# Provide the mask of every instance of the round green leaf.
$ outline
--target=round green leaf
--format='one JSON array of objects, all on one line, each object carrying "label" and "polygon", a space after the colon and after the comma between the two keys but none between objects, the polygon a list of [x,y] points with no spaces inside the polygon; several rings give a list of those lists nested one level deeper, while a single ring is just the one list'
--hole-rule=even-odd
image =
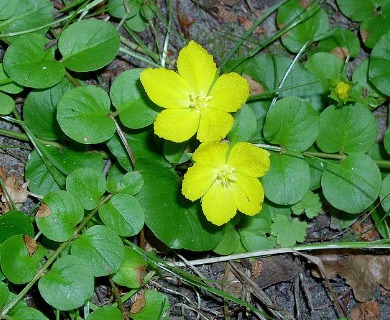
[{"label": "round green leaf", "polygon": [[360,34],[365,46],[369,48],[374,48],[382,38],[386,34],[390,31],[390,17],[379,14],[380,15],[374,15],[365,20],[360,26]]},{"label": "round green leaf", "polygon": [[144,213],[143,209],[135,197],[128,194],[124,194],[120,193],[115,195],[106,203],[101,206],[99,210],[99,215],[104,224],[116,232],[119,236],[129,237],[138,234],[144,225]]},{"label": "round green leaf", "polygon": [[280,99],[269,109],[263,130],[265,139],[274,144],[277,144],[289,150],[299,152],[304,151],[312,145],[316,139],[319,131],[319,118],[318,113],[308,102],[296,97],[288,97]]},{"label": "round green leaf", "polygon": [[390,41],[390,32],[388,32],[380,39],[373,49],[370,57],[369,72],[369,78],[370,80],[376,88],[386,95],[390,95],[390,54],[388,45]]},{"label": "round green leaf", "polygon": [[116,128],[113,119],[109,118],[110,108],[110,99],[107,93],[102,89],[98,87],[90,85],[90,86],[77,87],[65,93],[60,100],[57,107],[57,119],[61,128],[66,135],[78,142],[85,144],[95,144],[103,142],[111,138],[114,134]]},{"label": "round green leaf", "polygon": [[[42,28],[42,26],[51,24],[54,20],[53,13],[53,3],[49,0],[31,0],[27,1],[23,0],[2,0],[0,10],[2,15],[9,15],[6,20],[1,22],[0,27],[0,32],[4,34],[34,29],[38,28],[37,33],[45,34],[49,27]],[[11,42],[22,36],[14,36],[12,37],[7,37],[7,40]],[[8,12],[3,13],[3,5],[7,6]],[[32,32],[27,35],[32,37]]]},{"label": "round green leaf", "polygon": [[359,54],[360,50],[360,43],[358,37],[352,31],[344,29],[340,27],[336,27],[328,32],[323,36],[318,44],[315,49],[315,52],[329,52],[338,57],[344,58],[348,55],[351,57],[355,57]]},{"label": "round green leaf", "polygon": [[[259,83],[264,87],[265,91],[275,90],[279,88],[281,79],[283,79],[286,73],[290,68],[293,62],[291,58],[272,55],[257,55],[253,58],[249,59],[243,71],[246,74],[251,76],[253,80]],[[324,90],[318,78],[300,64],[295,64],[288,76],[285,80],[282,88],[290,88],[292,89],[282,90],[278,96],[280,98],[293,96],[300,97],[307,101],[317,110],[321,110],[323,107],[323,100]],[[260,106],[256,106],[257,112],[261,111]]]},{"label": "round green leaf", "polygon": [[8,95],[1,92],[0,93],[0,115],[7,115],[11,113],[14,110],[15,106],[15,102],[13,98],[12,98]]},{"label": "round green leaf", "polygon": [[71,173],[67,178],[66,183],[66,187],[67,191],[71,193],[79,199],[86,210],[91,210],[97,207],[102,196],[106,190],[106,181],[102,173],[91,168],[79,168]]},{"label": "round green leaf", "polygon": [[190,157],[186,150],[188,146],[188,142],[187,141],[182,143],[176,143],[165,139],[163,147],[163,152],[165,159],[169,162],[173,164],[180,164],[186,162],[191,159],[190,158]]},{"label": "round green leaf", "polygon": [[93,19],[88,19],[75,22],[63,31],[58,42],[58,47],[63,57],[64,66],[72,71],[83,72],[91,71],[99,69],[109,64],[115,57],[119,50],[120,42],[119,32],[112,23],[106,21]]},{"label": "round green leaf", "polygon": [[317,145],[323,152],[330,153],[340,152],[341,153],[353,153],[357,152],[364,153],[368,151],[375,142],[377,134],[377,124],[375,119],[371,112],[364,106],[360,104],[353,105],[347,105],[342,107],[330,106],[320,114],[320,130],[317,139]]},{"label": "round green leaf", "polygon": [[110,168],[108,172],[107,179],[107,191],[111,193],[117,193],[119,188],[118,184],[119,184],[122,178],[126,172],[122,169],[118,163],[114,163]]},{"label": "round green leaf", "polygon": [[283,154],[271,153],[270,158],[271,166],[269,171],[262,179],[266,198],[277,204],[284,205],[289,205],[294,204],[301,200],[310,188],[310,170],[306,161],[298,156]]},{"label": "round green leaf", "polygon": [[16,94],[21,92],[22,90],[23,92],[23,86],[19,85],[13,81],[12,80],[9,76],[5,73],[4,68],[2,63],[0,63],[0,91],[5,92],[11,94]]},{"label": "round green leaf", "polygon": [[26,243],[24,236],[21,234],[10,237],[0,247],[1,260],[0,261],[1,269],[5,277],[10,281],[16,284],[21,284],[26,283],[32,280],[40,266],[40,264],[45,254],[45,250],[40,246],[36,248],[30,246],[30,244]]},{"label": "round green leaf", "polygon": [[370,157],[364,154],[351,154],[338,164],[333,164],[328,166],[322,177],[321,182],[323,193],[325,197],[331,205],[338,209],[352,214],[356,214],[360,213],[369,207],[377,198],[379,194],[381,182],[381,175],[378,167]]},{"label": "round green leaf", "polygon": [[305,64],[305,67],[315,75],[316,75],[321,82],[324,89],[329,90],[329,80],[339,77],[342,72],[343,64],[342,60],[338,58],[334,55],[329,53],[324,52],[320,52],[313,55],[309,58]]},{"label": "round green leaf", "polygon": [[237,111],[234,115],[234,124],[231,130],[228,134],[229,141],[249,141],[257,131],[257,121],[255,113],[250,105],[244,104],[244,106]]},{"label": "round green leaf", "polygon": [[146,30],[149,24],[149,21],[144,18],[140,12],[134,16],[126,20],[125,23],[126,26],[133,31],[138,33],[142,32]]},{"label": "round green leaf", "polygon": [[84,258],[87,260],[90,270],[95,277],[108,275],[117,272],[123,261],[124,255],[124,246],[120,237],[111,229],[105,226],[99,225],[95,225],[89,229],[73,242],[71,249],[72,256],[73,255]]},{"label": "round green leaf", "polygon": [[169,301],[167,296],[155,290],[148,289],[144,291],[144,296],[145,304],[139,312],[135,314],[131,314],[131,318],[135,320],[153,320],[157,319],[162,320],[169,320],[169,313],[168,311],[170,306]]},{"label": "round green leaf", "polygon": [[213,249],[214,252],[220,255],[228,255],[236,253],[240,243],[240,236],[234,225],[230,224],[225,227],[225,232],[222,239],[218,245]]},{"label": "round green leaf", "polygon": [[40,293],[45,301],[50,305],[60,310],[72,310],[80,307],[92,298],[94,290],[94,278],[91,272],[90,266],[84,259],[70,255],[68,255],[58,259],[53,265],[51,269],[39,280],[38,285]]},{"label": "round green leaf", "polygon": [[352,1],[348,0],[336,0],[337,4],[341,12],[352,20],[359,22],[371,16],[376,8],[375,3],[373,0],[356,0]]},{"label": "round green leaf", "polygon": [[116,108],[120,119],[123,125],[129,128],[136,129],[146,127],[152,123],[158,113],[159,108],[150,101],[147,96],[138,77],[143,69],[131,69],[120,74],[114,81],[110,89],[110,94],[113,104]]},{"label": "round green leaf", "polygon": [[387,153],[390,154],[390,129],[388,128],[387,128],[385,133],[383,141],[384,145],[384,147]]},{"label": "round green leaf", "polygon": [[144,179],[144,185],[140,192],[135,196],[141,204],[144,209],[145,215],[145,222],[154,235],[167,245],[172,248],[178,249],[183,248],[196,251],[211,250],[220,242],[222,235],[223,228],[217,228],[206,220],[202,212],[198,203],[192,204],[181,196],[177,173],[162,160],[144,159],[137,159],[137,167]]},{"label": "round green leaf", "polygon": [[50,87],[61,81],[65,74],[65,70],[62,63],[56,61],[54,55],[54,48],[44,49],[49,40],[42,35],[38,34],[29,34],[22,36],[13,42],[8,48],[4,56],[3,64],[5,72],[17,83],[23,86],[42,89]]},{"label": "round green leaf", "polygon": [[141,189],[144,183],[143,177],[140,173],[136,171],[132,171],[125,174],[122,178],[118,184],[118,188],[117,191],[121,193],[132,195],[134,195],[138,193]]},{"label": "round green leaf", "polygon": [[115,283],[119,285],[128,287],[129,288],[140,288],[143,284],[143,272],[145,272],[145,268],[147,267],[147,263],[145,259],[138,253],[129,247],[124,247],[124,259],[122,264],[117,273],[114,274],[112,278]]},{"label": "round green leaf", "polygon": [[306,14],[310,14],[310,16],[289,31],[285,36],[281,38],[284,46],[289,50],[296,53],[301,49],[306,42],[311,41],[315,37],[322,34],[328,30],[329,26],[328,16],[325,11],[316,4],[315,5],[311,4],[307,9],[300,0],[293,0],[287,2],[278,9],[277,16],[277,23],[280,28],[289,24],[293,21],[296,21],[299,17]]},{"label": "round green leaf", "polygon": [[123,0],[110,0],[108,4],[108,10],[110,14],[111,15],[117,18],[121,19],[127,15],[129,16],[127,17],[132,17],[138,13],[141,7],[140,2],[136,0],[126,0],[128,4],[128,7],[132,9],[130,11],[128,14],[126,11]]},{"label": "round green leaf", "polygon": [[115,320],[122,320],[123,318],[122,314],[118,308],[111,306],[103,306],[92,313],[85,319],[88,320],[108,320],[106,319]]},{"label": "round green leaf", "polygon": [[19,308],[12,316],[12,320],[48,320],[48,319],[43,313],[38,310],[34,308],[26,307],[21,307],[23,308]]},{"label": "round green leaf", "polygon": [[82,204],[78,198],[69,192],[60,190],[48,193],[42,200],[43,204],[37,214],[36,218],[36,222],[39,229],[46,237],[54,241],[62,242],[70,239],[73,235],[75,227],[83,219],[84,212]]},{"label": "round green leaf", "polygon": [[61,97],[73,87],[67,78],[63,78],[57,85],[45,90],[33,90],[26,97],[23,108],[23,115],[26,126],[39,138],[47,140],[57,140],[63,136],[63,134],[56,119],[56,113],[57,105]]},{"label": "round green leaf", "polygon": [[32,237],[34,234],[34,229],[31,220],[27,215],[20,211],[10,211],[0,216],[0,244],[9,238],[15,235],[22,234],[26,234]]},{"label": "round green leaf", "polygon": [[10,293],[7,286],[4,282],[0,282],[0,308],[2,308],[8,300],[10,295]]}]

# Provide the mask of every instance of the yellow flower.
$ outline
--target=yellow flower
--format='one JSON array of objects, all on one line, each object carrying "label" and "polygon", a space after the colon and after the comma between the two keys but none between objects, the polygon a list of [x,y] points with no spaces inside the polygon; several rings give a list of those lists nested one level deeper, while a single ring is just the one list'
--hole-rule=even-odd
[{"label": "yellow flower", "polygon": [[190,167],[184,177],[182,188],[182,192],[186,198],[192,201],[202,198],[202,209],[207,219],[214,224],[219,226],[227,222],[234,217],[238,210],[247,215],[254,215],[262,210],[262,204],[264,200],[264,191],[258,177],[264,176],[270,167],[269,152],[253,145],[247,142],[239,142],[233,145],[229,151],[229,144],[222,142],[202,143],[192,156],[195,165]]},{"label": "yellow flower", "polygon": [[341,81],[339,82],[338,82],[336,86],[335,91],[337,95],[341,100],[345,101],[348,99],[350,90],[352,87],[351,85],[345,82]]},{"label": "yellow flower", "polygon": [[177,64],[178,72],[161,68],[154,69],[150,68],[144,70],[140,75],[140,79],[147,94],[152,101],[164,109],[156,118],[154,124],[155,133],[162,138],[176,142],[182,142],[188,140],[197,132],[197,139],[202,142],[209,142],[218,141],[226,136],[233,125],[234,120],[230,112],[235,112],[243,105],[249,96],[249,86],[248,81],[237,73],[223,74],[214,81],[217,74],[217,68],[212,56],[207,51],[194,41],[190,41],[179,53]]}]

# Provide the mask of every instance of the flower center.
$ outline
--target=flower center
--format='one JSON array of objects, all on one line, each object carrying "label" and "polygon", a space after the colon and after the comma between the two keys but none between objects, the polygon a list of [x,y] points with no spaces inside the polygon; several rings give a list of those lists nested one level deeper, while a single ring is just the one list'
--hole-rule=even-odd
[{"label": "flower center", "polygon": [[235,168],[227,165],[225,165],[216,169],[215,176],[216,182],[221,184],[224,187],[229,187],[230,184],[235,182],[237,179],[234,174]]},{"label": "flower center", "polygon": [[202,94],[193,94],[193,93],[189,95],[190,101],[190,107],[192,107],[198,110],[202,109],[207,107],[207,102],[213,97],[209,96],[205,96]]},{"label": "flower center", "polygon": [[338,97],[343,100],[347,99],[349,97],[349,93],[351,88],[351,85],[342,81],[340,81],[336,86],[335,90]]}]

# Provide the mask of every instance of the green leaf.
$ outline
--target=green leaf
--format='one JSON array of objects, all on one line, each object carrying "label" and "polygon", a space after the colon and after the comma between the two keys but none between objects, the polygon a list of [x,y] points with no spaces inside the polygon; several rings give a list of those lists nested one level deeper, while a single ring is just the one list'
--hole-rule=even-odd
[{"label": "green leaf", "polygon": [[117,193],[119,188],[119,184],[122,178],[126,172],[118,163],[114,163],[110,168],[107,175],[107,191],[111,193]]},{"label": "green leaf", "polygon": [[149,20],[148,22],[141,14],[136,14],[136,15],[130,18],[125,21],[125,26],[129,28],[131,30],[135,32],[140,33],[146,30],[149,24]]},{"label": "green leaf", "polygon": [[315,75],[316,75],[321,82],[324,89],[329,90],[329,81],[335,78],[339,77],[342,72],[343,64],[342,60],[338,58],[334,55],[329,53],[324,52],[320,52],[313,55],[309,58],[305,64],[305,68],[306,68]]},{"label": "green leaf", "polygon": [[45,90],[33,90],[26,97],[23,108],[23,116],[26,126],[39,138],[47,140],[57,140],[63,137],[64,135],[61,130],[56,119],[56,113],[57,105],[61,97],[73,87],[67,78],[63,78],[57,85]]},{"label": "green leaf", "polygon": [[31,220],[27,215],[20,211],[13,210],[6,213],[0,215],[0,244],[9,238],[15,235],[22,234],[26,234],[33,238],[34,233],[34,229]]},{"label": "green leaf", "polygon": [[385,133],[383,141],[384,145],[384,147],[387,153],[390,154],[390,129],[388,128],[387,128]]},{"label": "green leaf", "polygon": [[[4,34],[17,32],[39,28],[38,33],[45,34],[49,27],[42,28],[42,26],[50,24],[54,21],[53,12],[53,3],[49,0],[31,0],[27,1],[23,0],[4,0],[0,2],[5,5],[9,4],[8,7],[9,11],[4,15],[9,15],[10,12],[13,11],[10,16],[0,23],[0,32]],[[11,42],[20,37],[19,35],[15,37],[7,37],[7,40]],[[0,12],[5,7],[0,6]],[[33,34],[29,32],[28,36],[33,36]]]},{"label": "green leaf", "polygon": [[0,308],[2,308],[8,300],[10,293],[7,286],[4,282],[0,282]]},{"label": "green leaf", "polygon": [[370,56],[369,73],[369,78],[373,85],[379,90],[386,95],[390,95],[390,55],[389,48],[390,36],[390,32],[387,32],[384,36],[383,35],[373,49]]},{"label": "green leaf", "polygon": [[381,205],[384,210],[384,211],[388,213],[390,210],[390,174],[387,174],[381,183],[380,196]]},{"label": "green leaf", "polygon": [[[32,280],[40,266],[42,260],[45,254],[45,250],[40,246],[34,247],[27,243],[23,235],[19,234],[11,237],[1,244],[0,249],[1,259],[0,261],[1,269],[5,277],[10,281],[16,284],[23,284]],[[31,237],[30,239],[35,242]]]},{"label": "green leaf", "polygon": [[[323,96],[324,90],[318,78],[300,64],[295,64],[288,76],[285,80],[282,88],[290,88],[285,90],[281,90],[279,94],[278,98],[293,96],[300,97],[308,102],[317,110],[323,109]],[[274,55],[257,55],[253,58],[249,59],[243,70],[244,73],[252,77],[252,79],[261,84],[266,91],[278,89],[279,85],[285,74],[292,64],[292,59],[286,57],[282,57]]]},{"label": "green leaf", "polygon": [[130,288],[140,288],[143,284],[143,274],[147,265],[146,260],[138,253],[131,248],[126,246],[124,249],[124,259],[122,264],[117,272],[113,275],[112,279],[116,284]]},{"label": "green leaf", "polygon": [[106,181],[103,174],[91,168],[79,168],[71,173],[67,178],[66,183],[66,187],[67,191],[71,193],[79,199],[86,210],[91,210],[98,206],[100,200],[102,196],[106,190]]},{"label": "green leaf", "polygon": [[338,209],[352,214],[356,214],[360,213],[369,207],[377,198],[379,194],[381,182],[381,175],[378,167],[374,161],[368,156],[364,154],[351,154],[338,164],[329,165],[323,175],[321,181],[323,193],[325,197],[331,205]]},{"label": "green leaf", "polygon": [[0,93],[0,115],[7,115],[11,113],[14,110],[15,106],[15,102],[13,98],[12,98],[8,95],[1,92]]},{"label": "green leaf", "polygon": [[290,215],[290,210],[283,207],[277,207],[276,205],[272,205],[267,202],[263,202],[263,207],[259,214],[252,217],[245,216],[239,226],[238,231],[243,245],[248,252],[262,250],[271,249],[276,246],[276,237],[271,235],[271,231],[272,217],[279,212],[283,212]]},{"label": "green leaf", "polygon": [[185,162],[189,160],[191,158],[190,157],[186,151],[186,150],[188,146],[188,142],[178,143],[173,142],[168,140],[167,139],[164,143],[163,148],[163,152],[165,159],[169,162],[173,164],[180,164]]},{"label": "green leaf", "polygon": [[87,320],[108,320],[106,319],[115,320],[122,320],[123,318],[121,311],[116,307],[112,306],[103,306],[98,309],[89,315],[86,319]]},{"label": "green leaf", "polygon": [[167,296],[155,290],[148,289],[144,291],[144,296],[145,304],[139,312],[135,314],[131,313],[131,318],[135,320],[153,320],[157,319],[162,320],[169,319],[169,310],[170,306],[169,301]]},{"label": "green leaf", "polygon": [[250,105],[244,104],[243,107],[238,110],[234,115],[234,124],[232,128],[228,134],[228,139],[233,142],[242,141],[249,141],[253,136],[256,132],[257,128],[257,121],[255,113]]},{"label": "green leaf", "polygon": [[91,273],[96,277],[108,275],[112,274],[118,271],[123,261],[124,255],[124,246],[119,236],[111,229],[105,226],[100,225],[96,225],[88,229],[74,241],[71,247],[71,254],[86,259]]},{"label": "green leaf", "polygon": [[107,202],[99,208],[99,216],[105,225],[115,231],[118,235],[126,237],[134,236],[140,232],[144,224],[145,217],[143,209],[136,198],[128,194],[120,193],[115,195]]},{"label": "green leaf", "polygon": [[126,11],[123,0],[110,0],[108,4],[108,10],[110,14],[111,15],[117,18],[121,19],[127,15],[130,17],[134,16],[134,15],[138,14],[139,10],[140,10],[141,6],[140,2],[136,0],[126,0],[127,3],[129,8],[131,8],[130,12],[128,14]]},{"label": "green leaf", "polygon": [[0,3],[0,20],[5,20],[11,16],[15,13],[17,7],[18,1],[12,0],[5,0]]},{"label": "green leaf", "polygon": [[220,241],[222,236],[220,227],[219,229],[207,221],[201,211],[198,203],[191,204],[180,195],[180,191],[179,180],[176,172],[162,160],[144,159],[138,159],[137,165],[140,172],[144,179],[144,186],[136,196],[144,209],[145,215],[145,222],[149,228],[155,235],[159,239],[167,245],[172,248],[178,249],[182,248],[195,251],[212,250]]},{"label": "green leaf", "polygon": [[319,195],[312,192],[310,190],[300,201],[291,207],[292,211],[295,215],[300,215],[304,212],[309,219],[316,217],[322,210],[322,207]]},{"label": "green leaf", "polygon": [[271,165],[269,171],[262,179],[266,198],[277,204],[284,205],[289,205],[294,204],[301,200],[310,188],[310,171],[307,162],[300,157],[286,154],[271,153],[270,158]]},{"label": "green leaf", "polygon": [[75,227],[83,219],[84,212],[82,204],[78,198],[69,192],[60,190],[58,191],[54,191],[49,193],[43,198],[41,207],[36,216],[36,222],[39,229],[47,238],[54,241],[61,242],[68,240],[73,236]]},{"label": "green leaf", "polygon": [[359,38],[351,31],[340,27],[336,27],[325,34],[321,37],[321,39],[313,52],[329,52],[338,57],[340,61],[349,55],[349,56],[353,58],[359,55],[360,49],[360,45]]},{"label": "green leaf", "polygon": [[52,146],[42,146],[56,164],[61,170],[60,172],[55,166],[49,163],[50,171],[42,161],[36,150],[31,153],[27,162],[25,175],[26,179],[30,181],[29,186],[30,191],[36,194],[44,195],[51,191],[59,190],[60,188],[56,183],[51,174],[54,173],[61,184],[61,185],[65,187],[65,178],[64,174],[68,174],[81,167],[87,167],[99,172],[102,172],[103,168],[103,158],[98,152],[87,152],[87,150],[83,148],[77,148],[70,146],[69,147],[60,149]]},{"label": "green leaf", "polygon": [[360,34],[365,46],[371,49],[375,47],[382,37],[390,31],[390,16],[384,16],[381,14],[376,14],[364,20],[360,27]]},{"label": "green leaf", "polygon": [[342,153],[354,153],[358,152],[363,153],[367,152],[375,142],[377,134],[377,124],[375,119],[371,112],[364,106],[360,104],[348,105],[342,107],[330,106],[320,114],[320,131],[317,140],[317,144],[322,151],[328,153],[333,153],[337,152]]},{"label": "green leaf", "polygon": [[214,252],[220,255],[228,255],[236,253],[240,243],[240,236],[234,225],[230,222],[226,225],[224,234],[222,239],[218,245],[213,249]]},{"label": "green leaf", "polygon": [[119,32],[112,23],[106,21],[93,19],[88,19],[75,22],[63,31],[58,42],[58,47],[63,57],[64,66],[72,71],[83,72],[91,71],[99,69],[109,64],[115,57],[119,50],[120,44],[120,39]]},{"label": "green leaf", "polygon": [[[310,170],[310,190],[315,190],[320,188],[321,184],[321,178],[324,171],[330,160],[320,159],[322,158],[311,157],[307,156],[309,157],[305,157],[305,161],[308,163]],[[313,148],[312,148],[308,150],[310,151],[319,152]]]},{"label": "green leaf", "polygon": [[92,298],[94,290],[94,279],[89,265],[83,258],[67,255],[68,256],[61,257],[55,262],[49,271],[45,273],[38,283],[39,291],[45,301],[50,305],[60,310],[72,310],[80,307]]},{"label": "green leaf", "polygon": [[352,1],[348,0],[336,0],[337,4],[341,12],[352,20],[357,22],[362,21],[369,17],[373,14],[376,7],[374,0],[356,0]]},{"label": "green leaf", "polygon": [[61,128],[67,136],[80,143],[87,144],[95,144],[103,142],[111,138],[114,134],[116,128],[113,119],[109,118],[110,108],[110,99],[107,93],[102,89],[92,85],[75,88],[65,93],[60,100],[57,107],[57,119]]},{"label": "green leaf", "polygon": [[145,127],[152,123],[158,114],[159,108],[154,104],[150,100],[147,96],[139,79],[142,69],[131,69],[120,74],[114,81],[110,89],[110,95],[114,106],[115,106],[122,124],[128,128],[137,129]]},{"label": "green leaf", "polygon": [[54,52],[54,48],[45,49],[45,45],[50,41],[42,35],[38,34],[29,34],[27,35],[22,35],[9,46],[4,56],[3,65],[5,72],[17,83],[23,86],[42,89],[50,87],[61,81],[65,74],[65,70],[63,66],[60,62],[55,61]]},{"label": "green leaf", "polygon": [[306,1],[307,7],[299,0],[292,0],[282,5],[278,10],[276,19],[277,21],[277,25],[281,28],[292,22],[301,16],[304,16],[304,21],[291,29],[285,36],[281,38],[284,46],[289,50],[295,53],[299,52],[299,51],[306,42],[313,41],[315,37],[320,35],[327,31],[329,27],[328,15],[326,13],[318,4],[314,4],[314,2],[308,3]]},{"label": "green leaf", "polygon": [[307,230],[307,223],[299,221],[297,218],[291,219],[284,215],[277,215],[273,218],[273,222],[271,226],[271,231],[272,235],[276,236],[277,240],[277,244],[281,245],[283,247],[290,247],[294,246],[298,242],[303,242],[305,238]]},{"label": "green leaf", "polygon": [[274,144],[278,144],[288,150],[300,152],[306,150],[313,144],[317,137],[319,130],[319,118],[318,113],[308,102],[296,97],[287,97],[279,100],[269,109],[263,130],[265,139]]},{"label": "green leaf", "polygon": [[[16,83],[5,73],[4,68],[2,63],[0,63],[0,91],[5,92],[11,94],[15,94],[19,93],[23,91],[23,86],[19,85]],[[0,13],[1,15],[1,11],[0,9]]]},{"label": "green leaf", "polygon": [[48,320],[48,319],[43,313],[38,310],[34,308],[28,307],[21,307],[23,308],[19,308],[12,317],[12,320]]},{"label": "green leaf", "polygon": [[117,192],[119,192],[123,194],[135,195],[136,194],[142,189],[144,182],[142,175],[138,172],[136,171],[132,171],[134,172],[129,172],[124,175],[123,176],[119,182],[117,186]]}]

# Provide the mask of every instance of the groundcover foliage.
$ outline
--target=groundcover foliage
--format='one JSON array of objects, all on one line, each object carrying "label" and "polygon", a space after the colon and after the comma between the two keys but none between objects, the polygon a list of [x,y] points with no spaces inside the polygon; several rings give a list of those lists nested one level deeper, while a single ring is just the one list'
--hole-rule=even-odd
[{"label": "groundcover foliage", "polygon": [[[271,41],[261,42],[253,53],[243,56],[236,54],[254,28],[245,33],[218,69],[212,57],[196,42],[183,43],[176,66],[144,45],[137,35],[162,18],[153,2],[141,1],[66,1],[58,13],[48,0],[8,1],[0,3],[0,36],[6,49],[0,69],[0,112],[3,120],[19,125],[26,135],[3,131],[4,135],[28,139],[34,147],[26,164],[25,178],[29,181],[29,191],[39,199],[39,205],[27,217],[14,204],[9,192],[6,197],[11,210],[0,216],[0,319],[47,319],[48,315],[27,306],[21,298],[36,284],[39,292],[57,316],[65,310],[70,318],[121,319],[125,310],[121,301],[141,292],[145,305],[129,314],[134,319],[169,318],[169,302],[163,293],[147,289],[142,290],[162,262],[133,244],[146,227],[169,248],[202,251],[211,250],[222,255],[282,247],[292,247],[305,239],[308,222],[323,212],[323,204],[332,207],[332,219],[337,219],[345,229],[364,212],[370,211],[383,238],[389,239],[388,222],[390,180],[387,176],[390,148],[390,134],[387,129],[382,142],[377,140],[378,126],[372,111],[387,102],[390,91],[390,28],[390,0],[337,0],[337,10],[359,25],[358,35],[340,27],[330,28],[328,15],[320,1],[281,1],[266,13],[276,12],[278,31],[270,40],[279,40],[286,55],[265,54],[261,50]],[[128,288],[127,294],[111,305],[100,308],[91,302],[95,278],[108,277],[114,289],[119,285]],[[131,54],[153,68],[137,68],[124,71],[110,84],[102,83],[99,72],[120,54]],[[129,40],[119,30],[140,44],[141,53],[128,50]],[[368,57],[357,65],[350,62],[362,49],[368,53]],[[20,114],[15,108],[15,96],[26,95]],[[249,78],[261,88],[260,93],[249,93]],[[245,305],[233,297],[214,290],[217,294]],[[15,293],[14,284],[25,286]],[[102,12],[108,19],[99,19]]]}]

